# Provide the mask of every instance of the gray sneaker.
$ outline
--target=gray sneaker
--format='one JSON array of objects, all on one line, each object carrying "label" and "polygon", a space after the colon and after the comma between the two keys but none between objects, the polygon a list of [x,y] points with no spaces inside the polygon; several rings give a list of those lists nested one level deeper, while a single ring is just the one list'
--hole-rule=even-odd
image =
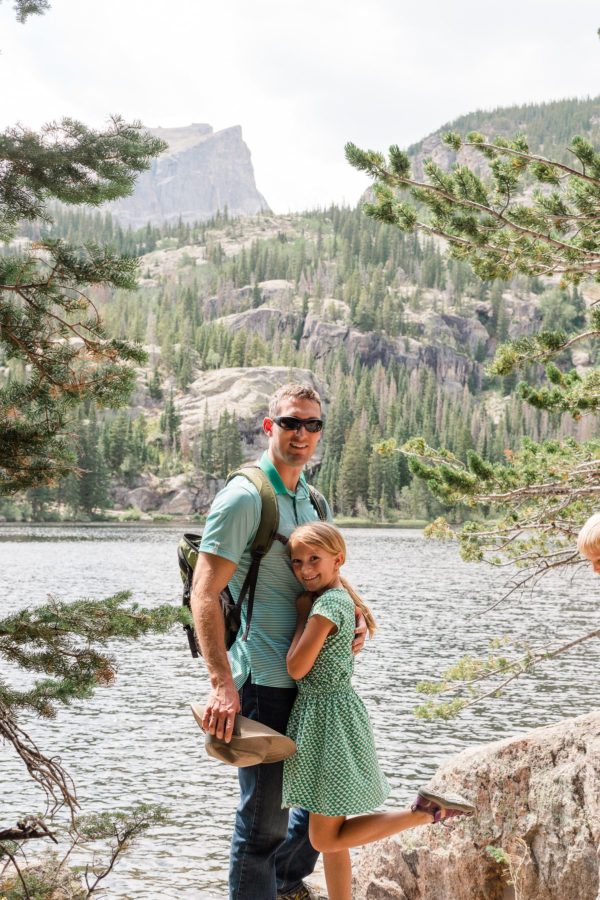
[{"label": "gray sneaker", "polygon": [[317,892],[312,888],[302,882],[298,887],[287,893],[277,895],[277,900],[327,900],[327,896]]},{"label": "gray sneaker", "polygon": [[424,789],[419,789],[417,797],[410,809],[414,812],[419,811],[426,812],[433,816],[433,823],[441,822],[445,824],[451,818],[474,816],[475,808],[473,804],[461,796],[445,792],[441,793],[434,792]]}]

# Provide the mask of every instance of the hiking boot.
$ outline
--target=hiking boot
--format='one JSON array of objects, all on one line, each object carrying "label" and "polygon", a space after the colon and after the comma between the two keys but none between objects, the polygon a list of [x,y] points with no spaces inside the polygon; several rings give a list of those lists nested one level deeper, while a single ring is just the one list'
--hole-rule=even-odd
[{"label": "hiking boot", "polygon": [[327,900],[326,896],[317,892],[312,888],[302,882],[298,887],[289,892],[277,895],[277,900]]},{"label": "hiking boot", "polygon": [[438,793],[424,789],[420,789],[411,810],[425,812],[433,816],[433,823],[444,822],[449,819],[464,816],[472,816],[475,811],[474,805],[459,795],[448,793]]}]

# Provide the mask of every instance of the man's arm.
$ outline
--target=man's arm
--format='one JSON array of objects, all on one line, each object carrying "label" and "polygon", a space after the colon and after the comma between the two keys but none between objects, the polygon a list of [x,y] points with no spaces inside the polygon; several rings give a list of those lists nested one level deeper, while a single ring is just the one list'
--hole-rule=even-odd
[{"label": "man's arm", "polygon": [[235,563],[210,553],[200,552],[195,566],[191,598],[191,609],[196,633],[209,674],[212,689],[206,705],[203,728],[212,734],[229,742],[232,734],[235,716],[240,709],[239,695],[233,680],[225,646],[224,623],[219,596],[231,579],[237,567]]}]

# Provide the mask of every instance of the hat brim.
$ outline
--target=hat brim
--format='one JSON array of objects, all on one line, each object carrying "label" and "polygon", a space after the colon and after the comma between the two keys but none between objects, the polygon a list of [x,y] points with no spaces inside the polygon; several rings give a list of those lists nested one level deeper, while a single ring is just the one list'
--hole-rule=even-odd
[{"label": "hat brim", "polygon": [[[229,743],[206,732],[205,744],[206,752],[212,757],[233,766],[242,767],[279,762],[293,755],[296,750],[295,742],[290,738],[259,722],[240,715],[236,715],[233,735]],[[191,706],[194,717],[201,728],[204,715],[204,708],[193,702]]]}]

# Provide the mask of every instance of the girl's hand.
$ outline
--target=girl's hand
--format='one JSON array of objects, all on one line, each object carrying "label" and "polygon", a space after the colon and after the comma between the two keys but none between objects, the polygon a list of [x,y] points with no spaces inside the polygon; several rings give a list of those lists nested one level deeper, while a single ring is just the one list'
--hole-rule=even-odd
[{"label": "girl's hand", "polygon": [[299,619],[307,619],[314,601],[313,595],[310,592],[306,591],[297,596],[296,605]]}]

